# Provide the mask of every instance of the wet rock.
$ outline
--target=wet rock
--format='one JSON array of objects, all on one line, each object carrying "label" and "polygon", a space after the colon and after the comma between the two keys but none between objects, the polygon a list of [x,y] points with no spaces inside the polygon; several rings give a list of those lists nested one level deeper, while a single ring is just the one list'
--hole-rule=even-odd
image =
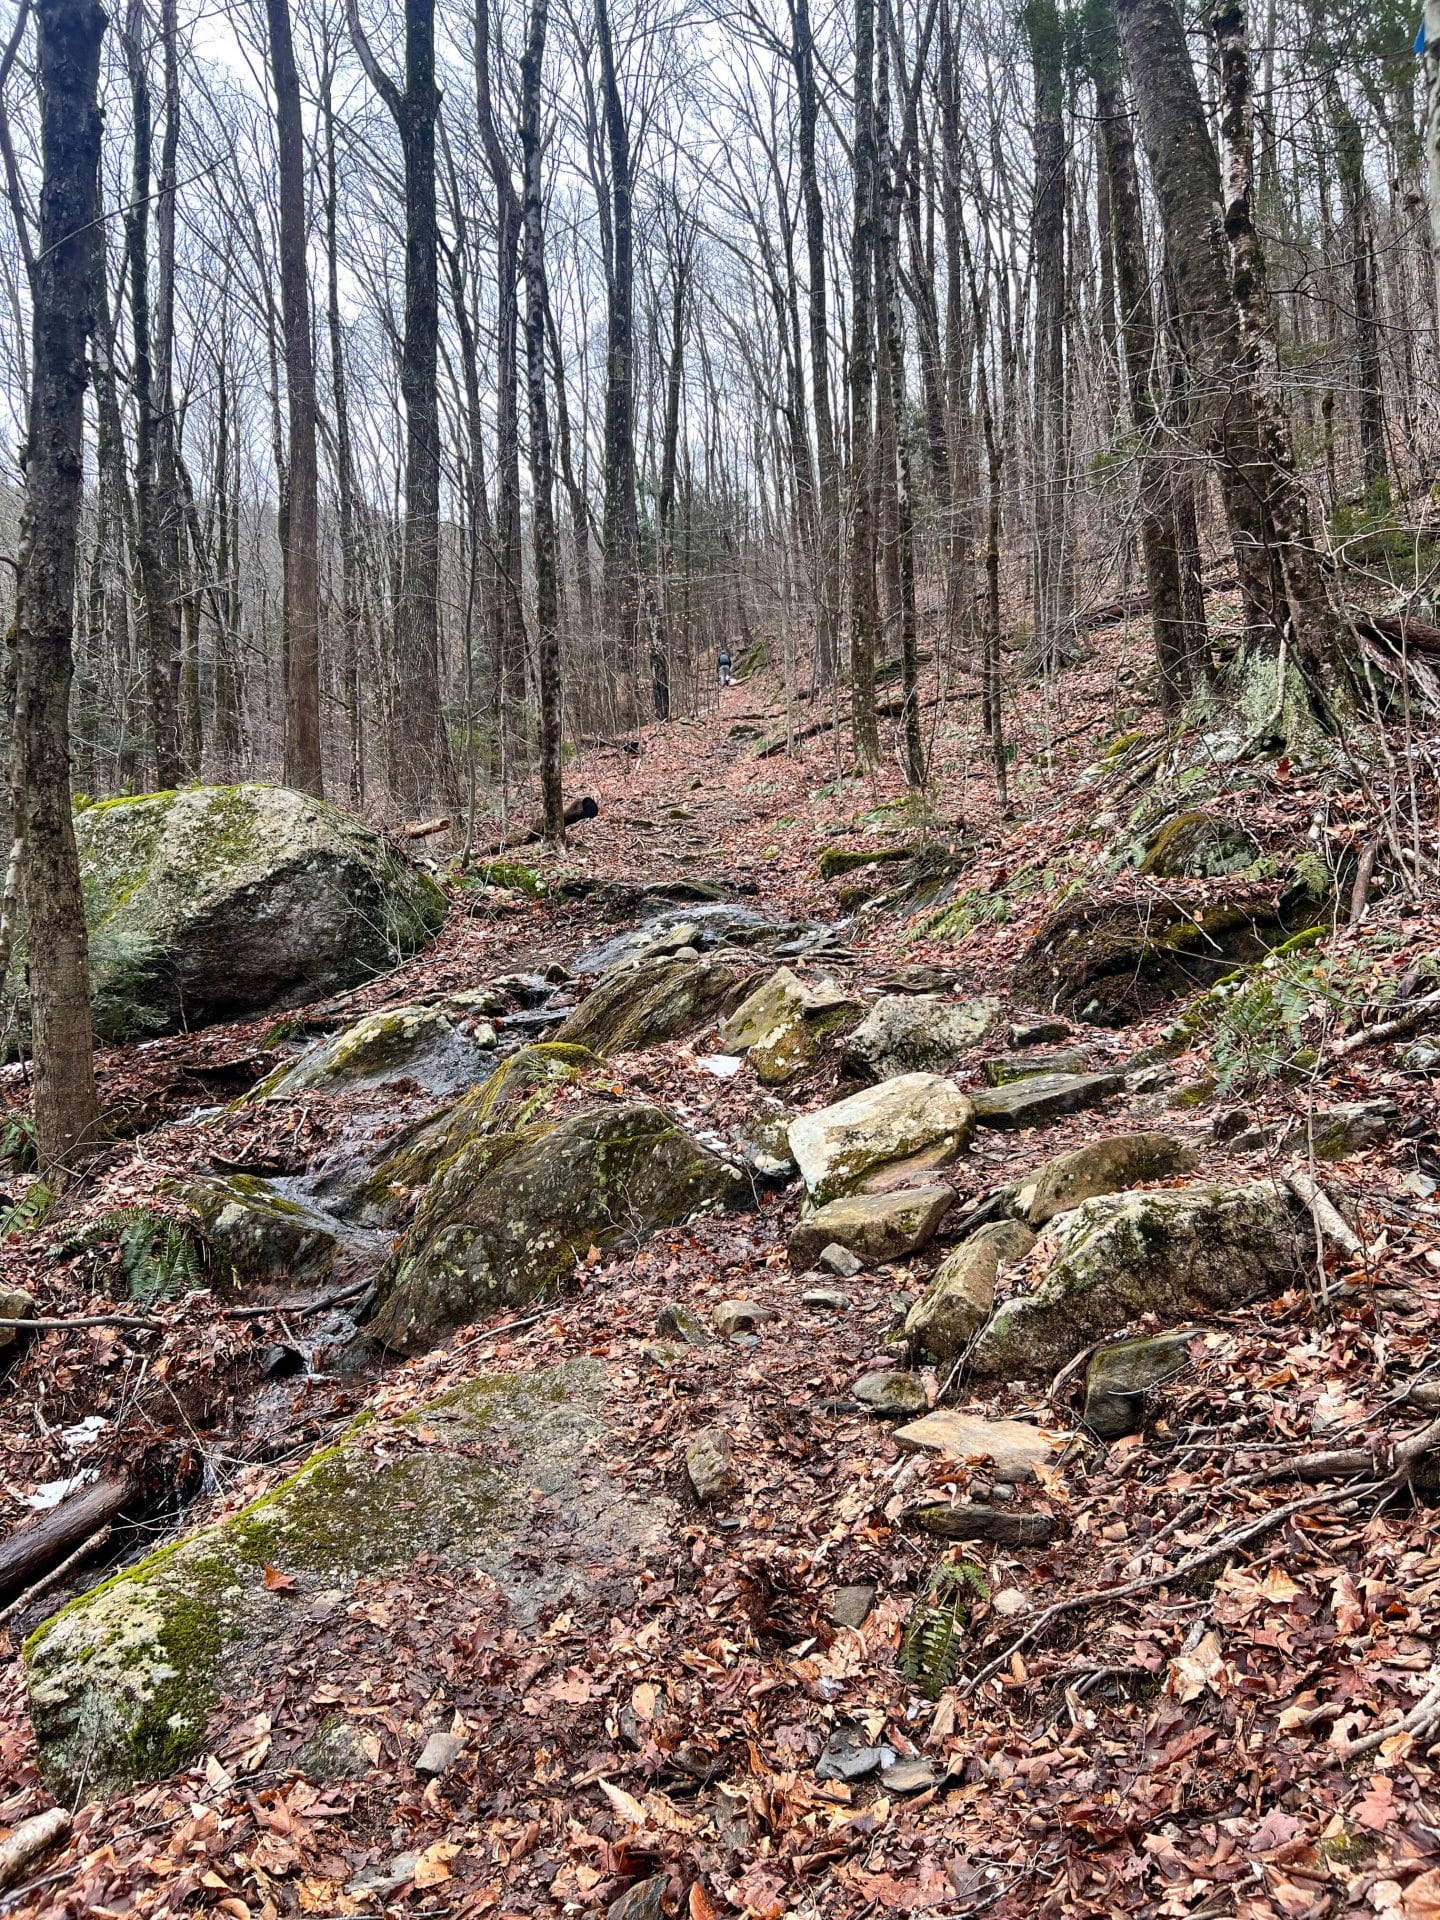
[{"label": "wet rock", "polygon": [[1387,1099],[1341,1103],[1316,1111],[1307,1123],[1301,1122],[1295,1129],[1300,1144],[1306,1145],[1316,1158],[1329,1161],[1342,1159],[1381,1143],[1392,1135],[1400,1125],[1401,1115],[1395,1103]]},{"label": "wet rock", "polygon": [[989,1058],[983,1062],[983,1074],[988,1086],[996,1088],[1043,1075],[1080,1073],[1084,1068],[1085,1054],[1084,1048],[1077,1047],[1057,1052],[1013,1052]]},{"label": "wet rock", "polygon": [[312,1287],[365,1265],[378,1266],[384,1256],[384,1241],[347,1225],[300,1193],[293,1180],[271,1180],[249,1175],[213,1176],[189,1183],[181,1191],[198,1218],[206,1238],[229,1265],[231,1281],[259,1285],[288,1282]]},{"label": "wet rock", "polygon": [[931,1186],[871,1194],[856,1194],[829,1202],[799,1223],[789,1237],[790,1264],[799,1271],[813,1270],[824,1250],[833,1243],[851,1251],[863,1265],[876,1265],[903,1258],[927,1245],[956,1197],[949,1187]]},{"label": "wet rock", "polygon": [[823,1269],[845,1279],[852,1278],[863,1270],[863,1262],[847,1247],[833,1242],[821,1249],[815,1263],[817,1269]]},{"label": "wet rock", "polygon": [[260,1082],[248,1098],[288,1097],[306,1091],[331,1091],[378,1087],[400,1080],[412,1081],[430,1093],[451,1094],[484,1078],[492,1067],[477,1044],[435,1008],[424,1006],[377,1011],[312,1047],[295,1064],[283,1067]]},{"label": "wet rock", "polygon": [[987,1038],[1003,1012],[1000,1000],[987,997],[958,1003],[929,994],[895,994],[881,997],[846,1043],[843,1060],[848,1071],[882,1081],[901,1074],[946,1071]]},{"label": "wet rock", "polygon": [[728,1299],[718,1303],[712,1311],[712,1321],[716,1334],[721,1338],[729,1338],[735,1334],[753,1332],[759,1327],[778,1318],[775,1309],[742,1299]]},{"label": "wet rock", "polygon": [[706,952],[723,945],[737,947],[771,947],[791,938],[800,940],[819,931],[813,923],[779,921],[759,911],[729,901],[704,901],[665,909],[639,927],[619,935],[581,957],[574,965],[580,975],[606,974],[639,961],[670,955],[687,946]]},{"label": "wet rock", "polygon": [[891,1438],[905,1450],[931,1452],[960,1461],[990,1459],[995,1480],[1009,1484],[1036,1480],[1039,1469],[1047,1467],[1056,1452],[1057,1441],[1038,1427],[1013,1419],[990,1419],[955,1408],[939,1408],[895,1430]]},{"label": "wet rock", "polygon": [[1011,1047],[1022,1051],[1065,1041],[1073,1031],[1067,1021],[1051,1017],[1037,1016],[1012,1023],[1008,1030],[1008,1039]]},{"label": "wet rock", "polygon": [[1195,1330],[1183,1329],[1153,1337],[1133,1339],[1102,1347],[1087,1364],[1083,1421],[1100,1439],[1113,1440],[1138,1431],[1143,1422],[1145,1394],[1151,1389],[1189,1367],[1189,1344]]},{"label": "wet rock", "polygon": [[873,1582],[863,1582],[836,1588],[830,1598],[828,1616],[832,1624],[857,1630],[865,1623],[874,1607],[877,1589]]},{"label": "wet rock", "polygon": [[1139,1132],[1100,1138],[1045,1162],[1018,1190],[1015,1203],[1032,1227],[1041,1227],[1057,1215],[1099,1195],[1119,1191],[1145,1182],[1172,1178],[1195,1168],[1196,1156],[1181,1140],[1162,1132]]},{"label": "wet rock", "polygon": [[736,1169],[686,1136],[663,1111],[640,1101],[565,1110],[500,1134],[481,1137],[459,1151],[429,1184],[380,1287],[380,1305],[369,1330],[373,1341],[399,1353],[421,1352],[455,1329],[499,1308],[525,1306],[561,1283],[590,1248],[607,1246],[620,1236],[676,1224],[731,1196]]},{"label": "wet rock", "polygon": [[747,963],[719,956],[693,961],[667,957],[643,961],[605,978],[555,1031],[557,1044],[583,1046],[598,1054],[609,1055],[630,1051],[689,1034],[740,1000],[754,971]]},{"label": "wet rock", "polygon": [[36,1303],[33,1295],[20,1287],[0,1287],[0,1352],[23,1338],[23,1323],[35,1317]]},{"label": "wet rock", "polygon": [[946,1256],[922,1296],[911,1309],[903,1326],[906,1337],[914,1352],[927,1354],[944,1364],[958,1359],[989,1317],[993,1306],[999,1260],[997,1245],[974,1237],[961,1243]]},{"label": "wet rock", "polygon": [[882,1745],[871,1745],[861,1729],[846,1725],[835,1728],[822,1752],[815,1771],[817,1780],[853,1783],[880,1771],[888,1759],[893,1762],[896,1757],[892,1748]]},{"label": "wet rock", "polygon": [[[377,975],[424,944],[445,920],[446,900],[439,886],[394,855],[381,836],[324,802],[281,788],[247,785],[195,788],[105,800],[79,809],[75,826],[85,904],[97,1038],[123,1040],[238,1018],[315,999]],[[23,980],[22,955],[17,951],[9,979]]]},{"label": "wet rock", "polygon": [[972,1103],[947,1080],[932,1074],[912,1073],[891,1079],[791,1122],[788,1139],[812,1203],[817,1206],[869,1184],[875,1177],[893,1168],[916,1173],[948,1165],[967,1143],[975,1123]]},{"label": "wet rock", "polygon": [[[607,1473],[598,1446],[604,1377],[599,1366],[582,1364],[519,1375],[490,1375],[468,1380],[410,1416],[360,1423],[271,1492],[230,1517],[161,1548],[79,1596],[41,1626],[25,1646],[25,1680],[42,1773],[56,1796],[98,1798],[182,1767],[202,1748],[209,1711],[258,1662],[283,1669],[314,1629],[309,1601],[367,1575],[404,1576],[424,1606],[431,1582],[482,1571],[498,1583],[512,1619],[526,1633],[567,1604],[581,1610],[659,1545],[674,1522],[668,1506],[639,1504]],[[282,1592],[266,1588],[265,1567],[277,1567],[291,1584]],[[583,1538],[584,1552],[571,1558],[556,1552],[556,1543]]]},{"label": "wet rock", "polygon": [[430,1735],[415,1762],[415,1769],[422,1777],[435,1778],[446,1772],[463,1753],[466,1743],[462,1736],[450,1732],[436,1731]]},{"label": "wet rock", "polygon": [[983,1502],[965,1502],[953,1505],[934,1503],[907,1510],[901,1517],[901,1524],[940,1538],[954,1540],[983,1540],[1003,1545],[1022,1547],[1043,1545],[1053,1539],[1058,1529],[1057,1522],[1047,1514],[999,1508]]},{"label": "wet rock", "polygon": [[1076,1111],[1097,1107],[1124,1089],[1124,1076],[1116,1072],[1096,1072],[1085,1074],[1044,1074],[1018,1080],[1006,1086],[976,1090],[971,1096],[977,1125],[1002,1129],[1023,1129],[1041,1125]]},{"label": "wet rock", "polygon": [[696,1347],[708,1344],[710,1336],[698,1314],[682,1303],[666,1303],[659,1309],[656,1319],[657,1331],[663,1336],[679,1339],[689,1346]]},{"label": "wet rock", "polygon": [[1164,879],[1215,878],[1248,869],[1259,859],[1261,848],[1252,835],[1238,823],[1199,809],[1181,812],[1162,824],[1150,837],[1138,869],[1142,874]]},{"label": "wet rock", "polygon": [[737,1491],[743,1483],[743,1477],[735,1461],[730,1436],[719,1428],[710,1428],[698,1433],[686,1449],[685,1462],[688,1478],[698,1502],[707,1503],[727,1497]]},{"label": "wet rock", "polygon": [[854,1384],[851,1390],[852,1397],[879,1417],[886,1418],[910,1417],[926,1410],[928,1401],[924,1385],[917,1375],[897,1369],[879,1368],[865,1372]]},{"label": "wet rock", "polygon": [[1301,1239],[1292,1209],[1270,1184],[1257,1183],[1238,1187],[1198,1186],[1175,1191],[1113,1194],[1091,1199],[1050,1226],[1033,1258],[1054,1251],[1048,1271],[1032,1293],[1004,1302],[974,1346],[969,1364],[980,1378],[1020,1378],[1054,1371],[1095,1340],[1147,1313],[1167,1321],[1186,1321],[1203,1310],[1229,1308],[1290,1285],[1298,1274]]},{"label": "wet rock", "polygon": [[296,1752],[294,1766],[310,1780],[317,1784],[364,1778],[376,1762],[366,1744],[365,1735],[359,1726],[338,1716],[331,1716],[324,1721],[314,1736]]},{"label": "wet rock", "polygon": [[285,1343],[277,1343],[268,1347],[262,1356],[260,1370],[263,1378],[276,1380],[294,1377],[306,1370],[305,1355],[298,1349]]}]

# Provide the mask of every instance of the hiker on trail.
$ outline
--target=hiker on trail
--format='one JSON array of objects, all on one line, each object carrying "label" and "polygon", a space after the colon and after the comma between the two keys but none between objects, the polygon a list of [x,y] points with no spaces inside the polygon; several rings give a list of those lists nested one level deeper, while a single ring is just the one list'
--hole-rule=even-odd
[{"label": "hiker on trail", "polygon": [[731,656],[728,650],[723,647],[718,651],[717,664],[718,683],[722,688],[732,685]]}]

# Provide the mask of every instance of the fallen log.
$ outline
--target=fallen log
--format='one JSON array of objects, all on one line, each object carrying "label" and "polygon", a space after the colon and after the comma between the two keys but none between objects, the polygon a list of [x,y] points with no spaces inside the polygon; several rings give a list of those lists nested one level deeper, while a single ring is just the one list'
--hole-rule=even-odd
[{"label": "fallen log", "polygon": [[[480,852],[476,857],[482,859],[499,855],[516,846],[540,844],[546,838],[543,819],[533,823],[529,830],[521,836],[497,842]],[[591,795],[566,803],[563,815],[564,823],[567,829],[588,820],[598,817],[600,812],[599,803]]]},{"label": "fallen log", "polygon": [[140,1497],[141,1481],[137,1471],[127,1470],[100,1479],[66,1499],[53,1510],[14,1530],[0,1545],[0,1602],[34,1584],[82,1543],[119,1518]]},{"label": "fallen log", "polygon": [[69,1836],[72,1823],[71,1814],[64,1807],[54,1807],[21,1821],[0,1843],[0,1890],[7,1889],[22,1879],[33,1865],[51,1848]]},{"label": "fallen log", "polygon": [[396,837],[408,841],[418,840],[445,831],[453,825],[452,817],[447,815],[426,821],[404,823],[393,830]]}]

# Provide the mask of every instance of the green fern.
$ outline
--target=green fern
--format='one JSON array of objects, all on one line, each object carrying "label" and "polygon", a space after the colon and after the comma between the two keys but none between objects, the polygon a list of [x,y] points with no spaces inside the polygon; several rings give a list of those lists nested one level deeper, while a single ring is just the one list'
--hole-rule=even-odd
[{"label": "green fern", "polygon": [[54,1251],[62,1258],[87,1250],[109,1250],[118,1262],[131,1298],[144,1306],[205,1285],[212,1250],[197,1227],[186,1219],[139,1204],[109,1211],[81,1231],[61,1242]]},{"label": "green fern", "polygon": [[961,1639],[970,1620],[973,1600],[988,1600],[990,1587],[982,1568],[973,1560],[963,1559],[938,1564],[911,1610],[901,1640],[898,1662],[906,1678],[928,1699],[936,1699],[954,1677],[959,1661]]},{"label": "green fern", "polygon": [[32,1231],[43,1223],[54,1201],[54,1190],[42,1181],[36,1180],[18,1200],[8,1205],[0,1205],[0,1237]]}]

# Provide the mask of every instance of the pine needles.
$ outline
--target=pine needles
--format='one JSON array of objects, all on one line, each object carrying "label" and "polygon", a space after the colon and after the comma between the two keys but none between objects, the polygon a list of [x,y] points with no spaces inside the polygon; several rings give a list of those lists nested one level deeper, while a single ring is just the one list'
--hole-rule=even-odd
[{"label": "pine needles", "polygon": [[970,1619],[974,1600],[988,1600],[990,1589],[985,1573],[975,1561],[963,1559],[938,1563],[911,1610],[901,1640],[898,1662],[906,1678],[928,1699],[935,1700],[956,1675],[963,1636]]}]

